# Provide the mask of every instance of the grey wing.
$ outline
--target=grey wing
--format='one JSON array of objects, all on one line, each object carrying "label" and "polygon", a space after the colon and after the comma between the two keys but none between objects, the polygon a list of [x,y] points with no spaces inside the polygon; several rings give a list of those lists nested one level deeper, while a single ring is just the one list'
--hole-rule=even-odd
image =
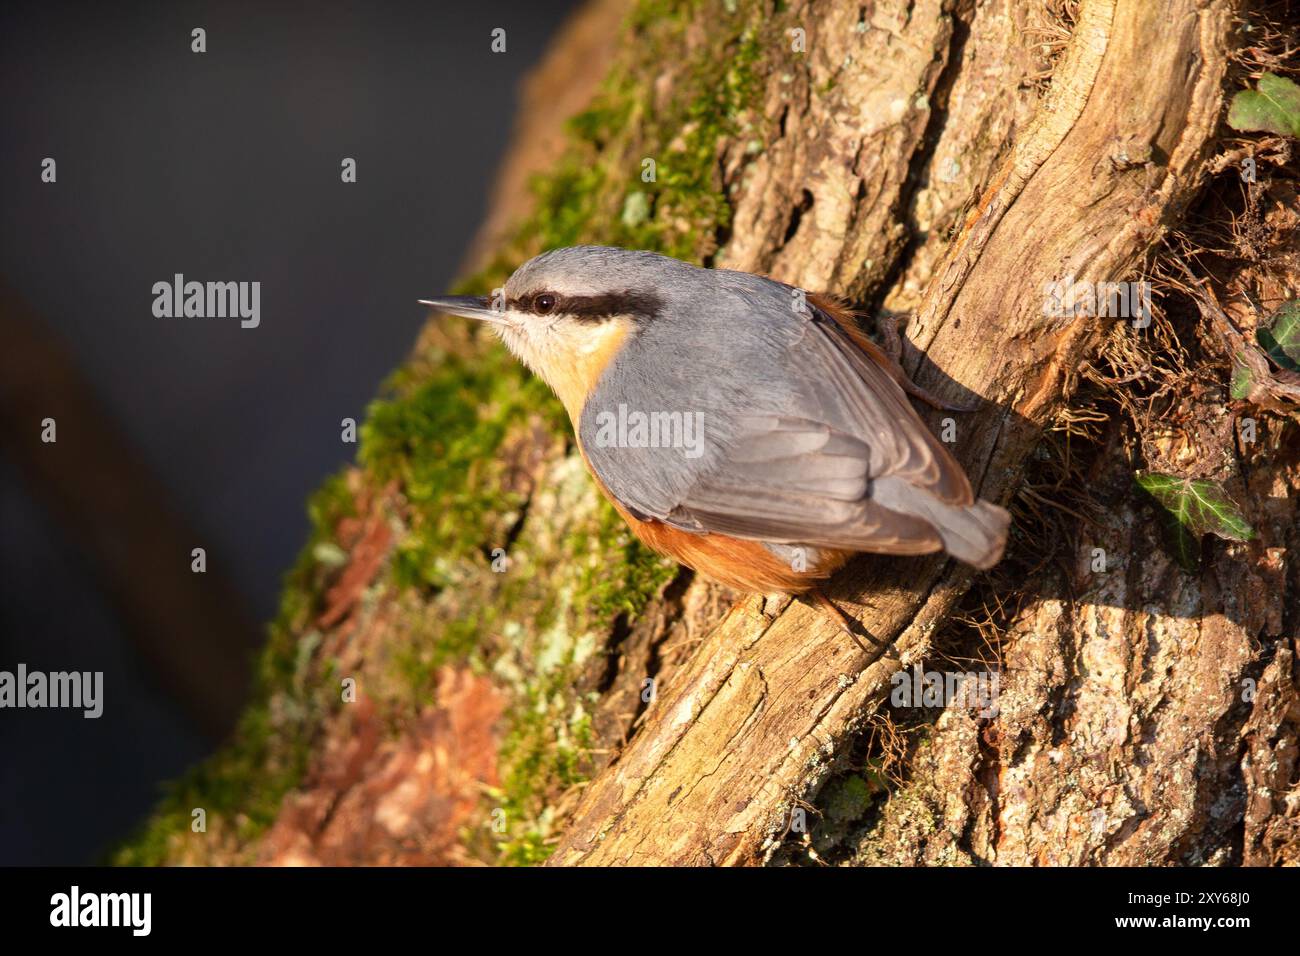
[{"label": "grey wing", "polygon": [[[945,505],[966,506],[974,500],[965,474],[923,423],[892,376],[866,355],[832,319],[816,310],[781,358],[777,387],[713,397],[713,416],[724,425],[710,432],[710,453],[692,462],[671,454],[587,453],[594,471],[618,501],[635,513],[696,533],[714,532],[747,539],[904,554],[927,553],[941,546],[940,532],[908,502],[896,502],[921,489]],[[592,437],[584,415],[584,438]]]}]

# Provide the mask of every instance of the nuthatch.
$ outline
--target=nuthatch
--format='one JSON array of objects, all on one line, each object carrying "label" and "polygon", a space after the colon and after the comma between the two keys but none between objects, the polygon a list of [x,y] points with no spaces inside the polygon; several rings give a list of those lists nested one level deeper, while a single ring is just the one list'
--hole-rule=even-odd
[{"label": "nuthatch", "polygon": [[585,462],[602,491],[644,544],[727,586],[750,592],[811,593],[853,634],[851,627],[818,587],[856,552],[913,555],[942,551],[983,570],[1001,559],[1010,518],[1005,509],[975,498],[964,471],[911,408],[906,392],[921,396],[894,360],[857,330],[850,316],[831,300],[755,274],[700,268],[653,253],[581,245],[549,251],[520,266],[493,299],[458,296],[423,302],[438,310],[488,322],[513,353],[547,382],[568,410]]}]

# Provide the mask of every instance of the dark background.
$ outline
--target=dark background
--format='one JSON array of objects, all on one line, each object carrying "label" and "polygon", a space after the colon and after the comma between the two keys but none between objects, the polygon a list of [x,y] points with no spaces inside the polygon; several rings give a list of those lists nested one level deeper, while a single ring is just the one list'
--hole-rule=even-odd
[{"label": "dark background", "polygon": [[[340,418],[361,418],[384,377],[405,357],[425,316],[415,299],[447,290],[482,214],[495,166],[509,135],[518,85],[571,5],[567,0],[500,0],[455,4],[427,2],[381,4],[7,4],[0,13],[0,284],[70,361],[139,463],[161,485],[159,512],[171,511],[207,551],[212,581],[225,578],[250,623],[272,618],[282,576],[306,537],[305,497],[356,450],[340,441]],[[0,710],[0,865],[92,862],[143,818],[168,779],[212,749],[217,735],[195,723],[184,696],[151,666],[104,584],[104,569],[78,527],[45,500],[11,435],[0,435],[0,669],[104,671],[104,716],[94,721],[68,710]],[[198,281],[261,281],[261,326],[242,330],[238,319],[154,318],[152,285],[179,273]],[[507,53],[492,54],[489,35],[495,26],[507,29]],[[342,158],[357,159],[358,183],[340,182]],[[40,432],[39,415],[7,422],[10,430]],[[57,184],[39,179],[44,157],[57,160]],[[207,30],[207,53],[189,50],[194,27]],[[227,653],[246,660],[249,650],[233,635]]]}]

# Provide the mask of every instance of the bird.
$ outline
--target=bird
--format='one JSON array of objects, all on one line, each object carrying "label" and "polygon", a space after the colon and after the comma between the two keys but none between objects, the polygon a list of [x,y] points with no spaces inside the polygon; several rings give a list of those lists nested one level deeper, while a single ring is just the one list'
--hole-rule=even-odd
[{"label": "bird", "polygon": [[701,267],[652,252],[604,246],[573,246],[549,250],[523,263],[492,296],[447,296],[419,301],[434,310],[487,323],[510,351],[551,387],[571,418],[578,449],[598,487],[643,544],[714,581],[744,593],[803,595],[821,605],[865,652],[848,616],[824,594],[829,578],[856,554],[917,555],[942,551],[980,570],[994,566],[1003,555],[1011,516],[997,504],[975,498],[965,472],[912,407],[909,394],[945,408],[909,381],[894,355],[869,340],[838,300],[753,273]]}]

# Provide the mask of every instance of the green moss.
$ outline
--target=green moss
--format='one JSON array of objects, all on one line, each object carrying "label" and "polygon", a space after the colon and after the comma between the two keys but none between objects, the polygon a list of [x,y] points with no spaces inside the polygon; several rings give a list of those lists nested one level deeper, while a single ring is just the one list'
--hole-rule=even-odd
[{"label": "green moss", "polygon": [[858,819],[864,814],[872,799],[872,788],[863,777],[856,775],[849,775],[837,778],[825,787],[818,801],[828,819],[837,823],[847,823]]},{"label": "green moss", "polygon": [[495,347],[471,359],[448,356],[429,378],[413,387],[409,394],[373,403],[362,429],[361,463],[380,486],[395,481],[412,509],[406,534],[398,544],[392,582],[399,588],[447,587],[453,565],[483,545],[487,515],[513,511],[525,503],[520,493],[504,489],[498,452],[511,429],[520,427],[540,409],[554,418],[559,405],[548,390]]},{"label": "green moss", "polygon": [[394,655],[393,666],[397,679],[395,684],[402,690],[395,703],[403,709],[433,700],[438,669],[446,665],[467,660],[482,640],[486,615],[468,614],[446,620],[444,626],[425,635],[424,640],[400,646]]},{"label": "green moss", "polygon": [[[716,251],[717,238],[730,226],[731,210],[718,173],[718,146],[725,138],[743,134],[753,139],[762,124],[762,51],[782,49],[758,2],[729,5],[642,0],[628,18],[630,41],[592,105],[569,121],[570,147],[554,170],[533,182],[537,203],[534,213],[520,228],[514,247],[517,259],[542,249],[585,243],[648,249],[690,261],[703,262]],[[666,103],[657,103],[653,84],[666,63],[680,62],[694,17],[708,20],[708,45],[695,51],[676,79],[675,95]],[[653,178],[648,181],[649,161],[653,161]]]},{"label": "green moss", "polygon": [[533,690],[533,694],[517,709],[500,750],[501,763],[506,767],[500,797],[509,828],[496,847],[500,862],[512,865],[531,865],[542,862],[549,855],[554,835],[551,825],[553,818],[546,796],[583,782],[583,767],[593,739],[590,717],[582,711],[561,716],[558,722],[552,704],[566,697],[565,668]]},{"label": "green moss", "polygon": [[[621,614],[635,619],[652,598],[660,593],[679,571],[676,563],[660,556],[641,545],[616,510],[602,499],[595,537],[584,545],[606,556],[601,564],[584,567],[578,577],[578,597],[589,609],[592,620],[609,623]],[[575,550],[581,544],[575,540],[571,545]]]}]

